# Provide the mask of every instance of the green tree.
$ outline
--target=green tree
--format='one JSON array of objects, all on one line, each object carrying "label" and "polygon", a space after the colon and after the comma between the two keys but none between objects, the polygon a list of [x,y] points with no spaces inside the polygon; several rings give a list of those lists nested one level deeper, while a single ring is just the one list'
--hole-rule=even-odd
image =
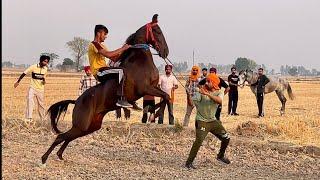
[{"label": "green tree", "polygon": [[292,66],[294,67],[289,68],[288,73],[292,76],[294,76],[298,75],[298,70],[296,66]]},{"label": "green tree", "polygon": [[13,67],[13,63],[9,61],[6,61],[2,62],[2,67]]},{"label": "green tree", "polygon": [[198,63],[198,65],[200,68],[200,69],[204,68],[208,68],[209,67],[205,64],[201,62],[202,63]]},{"label": "green tree", "polygon": [[51,69],[53,66],[54,60],[59,58],[59,55],[55,54],[56,53],[52,53],[44,52],[46,53],[41,53],[41,55],[45,55],[50,57],[49,66]]},{"label": "green tree", "polygon": [[69,65],[73,66],[74,65],[74,61],[73,61],[69,58],[64,58],[62,65]]},{"label": "green tree", "polygon": [[248,69],[253,70],[257,67],[257,63],[253,60],[246,58],[244,58],[240,57],[236,59],[235,64],[236,67],[238,71],[244,70]]},{"label": "green tree", "polygon": [[80,37],[74,37],[74,39],[66,43],[66,44],[73,53],[73,54],[75,58],[75,65],[78,72],[81,69],[79,68],[82,62],[81,61],[83,57],[87,52],[90,41],[82,38]]},{"label": "green tree", "polygon": [[187,71],[188,67],[188,66],[187,62],[181,62],[177,63],[173,63],[173,67],[175,71],[179,72],[183,72]]}]

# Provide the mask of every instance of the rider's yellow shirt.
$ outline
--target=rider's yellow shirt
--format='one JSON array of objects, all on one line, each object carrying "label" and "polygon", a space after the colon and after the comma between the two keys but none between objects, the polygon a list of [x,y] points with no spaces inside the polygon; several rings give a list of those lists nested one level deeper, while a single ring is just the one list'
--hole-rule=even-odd
[{"label": "rider's yellow shirt", "polygon": [[[88,51],[88,55],[90,66],[91,71],[94,76],[97,74],[99,68],[106,67],[107,67],[106,61],[104,56],[98,52],[98,48],[101,48],[106,49],[107,51],[106,45],[105,47],[102,43],[92,42],[89,44]],[[100,47],[99,46],[100,44]]]},{"label": "rider's yellow shirt", "polygon": [[36,64],[32,65],[24,71],[24,75],[25,74],[31,73],[32,77],[31,76],[30,87],[32,87],[34,89],[42,91],[44,90],[44,78],[46,78],[47,71],[47,67],[46,66],[42,67],[41,68],[39,64]]}]

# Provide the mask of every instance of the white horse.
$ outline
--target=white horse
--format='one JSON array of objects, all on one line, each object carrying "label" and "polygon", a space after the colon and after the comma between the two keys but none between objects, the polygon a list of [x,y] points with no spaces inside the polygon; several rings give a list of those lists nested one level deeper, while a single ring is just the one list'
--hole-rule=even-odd
[{"label": "white horse", "polygon": [[[266,84],[264,93],[266,94],[271,92],[275,91],[278,97],[282,104],[282,106],[280,110],[280,114],[283,115],[285,112],[285,104],[287,100],[285,96],[284,95],[284,91],[287,90],[289,97],[292,101],[294,99],[294,95],[293,95],[291,87],[288,81],[285,80],[281,78],[269,78],[270,82]],[[247,81],[249,85],[256,83],[258,78],[258,73],[254,72],[251,70],[243,70],[239,72],[239,81],[240,87],[243,87],[245,83],[245,81]],[[252,91],[256,96],[257,92],[257,90],[256,86],[250,86]]]}]

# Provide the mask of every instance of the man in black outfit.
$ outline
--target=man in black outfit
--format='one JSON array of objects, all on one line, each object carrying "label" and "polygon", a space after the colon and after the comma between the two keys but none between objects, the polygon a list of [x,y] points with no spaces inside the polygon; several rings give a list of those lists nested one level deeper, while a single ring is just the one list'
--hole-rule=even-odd
[{"label": "man in black outfit", "polygon": [[[219,85],[218,85],[221,90],[221,87],[225,88],[224,95],[226,95],[228,93],[229,89],[229,87],[227,83],[220,77],[218,77],[220,81]],[[222,104],[219,104],[217,108],[217,110],[215,116],[217,120],[220,120],[220,117],[222,108]],[[212,67],[213,68],[210,68],[209,72],[215,74],[216,74],[217,71],[216,68]],[[199,85],[204,85],[206,82],[206,78],[202,79],[199,83]]]},{"label": "man in black outfit", "polygon": [[256,83],[255,83],[250,86],[257,86],[257,93],[256,97],[258,106],[259,112],[258,116],[259,118],[264,116],[263,105],[264,95],[265,85],[271,81],[263,74],[263,68],[259,68],[258,71],[258,75],[259,75]]},{"label": "man in black outfit", "polygon": [[207,68],[202,68],[202,72],[201,79],[206,78],[207,74]]},{"label": "man in black outfit", "polygon": [[231,73],[228,77],[228,81],[230,89],[229,92],[228,110],[228,114],[237,116],[240,114],[236,113],[238,98],[238,84],[239,78],[237,74],[236,76],[236,67],[232,67],[231,69]]}]

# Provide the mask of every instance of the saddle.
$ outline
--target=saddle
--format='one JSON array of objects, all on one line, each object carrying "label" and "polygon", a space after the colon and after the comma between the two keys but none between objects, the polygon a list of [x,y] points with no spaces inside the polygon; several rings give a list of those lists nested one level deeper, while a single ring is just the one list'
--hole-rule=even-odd
[{"label": "saddle", "polygon": [[119,67],[103,67],[99,69],[97,74],[96,77],[97,80],[102,83],[106,82],[107,80],[114,79],[118,79],[120,78],[118,73]]}]

